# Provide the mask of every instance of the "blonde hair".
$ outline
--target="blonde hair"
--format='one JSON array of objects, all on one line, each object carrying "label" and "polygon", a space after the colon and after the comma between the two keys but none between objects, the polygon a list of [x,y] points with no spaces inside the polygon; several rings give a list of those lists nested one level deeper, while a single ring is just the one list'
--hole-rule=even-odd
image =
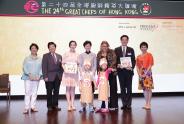
[{"label": "blonde hair", "polygon": [[105,44],[106,44],[108,48],[108,50],[110,46],[108,42],[106,41],[102,41],[100,47],[100,51],[102,51],[102,45]]}]

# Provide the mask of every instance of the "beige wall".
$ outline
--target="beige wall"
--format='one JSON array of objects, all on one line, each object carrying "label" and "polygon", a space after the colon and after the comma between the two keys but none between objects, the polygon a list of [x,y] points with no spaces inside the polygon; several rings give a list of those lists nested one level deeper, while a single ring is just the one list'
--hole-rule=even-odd
[{"label": "beige wall", "polygon": [[[61,54],[68,50],[68,42],[71,40],[76,40],[78,44],[77,50],[79,53],[83,51],[82,43],[86,40],[91,40],[93,43],[93,52],[98,52],[100,43],[103,40],[108,40],[112,48],[114,48],[120,45],[119,37],[123,34],[128,34],[130,38],[129,46],[133,47],[135,50],[137,56],[140,52],[139,45],[141,41],[147,41],[149,44],[149,51],[154,55],[155,61],[154,72],[158,74],[173,73],[184,73],[184,34],[184,20],[176,19],[141,19],[99,18],[50,18],[42,17],[44,18],[36,17],[0,17],[0,73],[9,73],[13,75],[17,74],[21,74],[22,70],[22,63],[25,56],[29,55],[29,45],[33,42],[37,43],[40,47],[39,54],[40,56],[47,51],[47,44],[50,40],[57,44],[57,52]],[[148,30],[140,30],[140,25],[148,25],[155,26]],[[132,26],[136,28],[128,28],[125,26]]]}]

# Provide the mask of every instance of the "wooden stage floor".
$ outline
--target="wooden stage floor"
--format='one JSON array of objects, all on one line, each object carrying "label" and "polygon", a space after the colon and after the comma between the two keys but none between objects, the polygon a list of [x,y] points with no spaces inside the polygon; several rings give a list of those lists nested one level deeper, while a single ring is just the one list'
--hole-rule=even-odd
[{"label": "wooden stage floor", "polygon": [[[184,124],[184,96],[174,96],[170,97],[153,97],[152,102],[152,109],[150,110],[145,110],[141,108],[144,104],[144,98],[140,97],[133,98],[132,109],[133,110],[130,110],[124,111],[120,109],[116,112],[104,113],[79,113],[78,111],[80,108],[80,104],[78,99],[75,100],[75,104],[77,109],[77,111],[72,112],[68,112],[67,109],[67,104],[66,100],[60,99],[59,101],[59,105],[62,109],[62,110],[58,112],[54,111],[52,112],[48,112],[46,106],[46,100],[38,100],[37,103],[37,107],[39,111],[39,112],[26,115],[22,114],[22,112],[24,108],[24,103],[23,99],[21,100],[11,100],[11,102],[9,106],[8,106],[6,101],[4,100],[0,100],[0,124]],[[94,103],[96,107],[100,106],[100,103],[96,100],[95,99]],[[119,98],[119,108],[122,106],[121,101]]]}]

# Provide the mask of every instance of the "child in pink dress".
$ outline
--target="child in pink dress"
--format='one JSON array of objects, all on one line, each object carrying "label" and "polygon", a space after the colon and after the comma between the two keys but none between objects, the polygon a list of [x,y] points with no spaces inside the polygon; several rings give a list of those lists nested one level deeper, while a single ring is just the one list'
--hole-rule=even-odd
[{"label": "child in pink dress", "polygon": [[[98,100],[108,102],[109,94],[109,83],[108,78],[109,74],[113,71],[115,71],[114,69],[110,68],[107,67],[107,62],[106,58],[103,58],[101,59],[99,64],[101,69],[98,74],[97,85],[99,90],[98,93],[99,93],[98,96]],[[106,108],[97,109],[96,113],[97,112],[109,112],[108,108],[104,107]]]},{"label": "child in pink dress", "polygon": [[81,104],[82,108],[79,112],[83,112],[86,111],[86,105],[90,106],[89,107],[88,109],[90,113],[91,112],[93,112],[94,111],[93,106],[93,96],[92,83],[96,84],[95,83],[95,79],[92,71],[90,71],[91,65],[90,61],[84,61],[84,65],[83,63],[84,68],[81,72],[80,77],[80,84],[79,89],[81,94],[80,99]]}]

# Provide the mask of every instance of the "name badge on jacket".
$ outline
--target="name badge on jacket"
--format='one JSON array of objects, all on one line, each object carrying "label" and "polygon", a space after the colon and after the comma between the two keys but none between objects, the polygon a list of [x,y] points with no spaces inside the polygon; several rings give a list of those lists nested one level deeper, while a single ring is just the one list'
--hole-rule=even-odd
[{"label": "name badge on jacket", "polygon": [[127,53],[128,56],[131,56],[133,54],[131,53]]}]

